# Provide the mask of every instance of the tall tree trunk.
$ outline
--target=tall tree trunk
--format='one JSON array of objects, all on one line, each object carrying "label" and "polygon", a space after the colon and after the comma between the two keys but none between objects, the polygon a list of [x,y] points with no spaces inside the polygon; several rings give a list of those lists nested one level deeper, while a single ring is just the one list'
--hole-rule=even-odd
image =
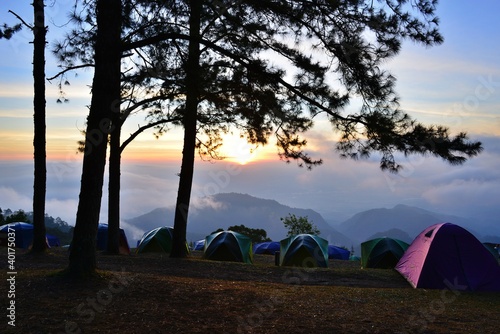
[{"label": "tall tree trunk", "polygon": [[121,132],[121,127],[120,114],[116,111],[113,115],[113,131],[110,136],[109,174],[108,195],[108,230],[107,253],[112,254],[119,254],[120,220],[120,183],[121,173],[120,169],[121,159],[120,138]]},{"label": "tall tree trunk", "polygon": [[200,52],[199,48],[200,30],[200,25],[202,2],[201,0],[190,0],[190,38],[188,51],[189,53],[186,65],[186,108],[183,121],[184,125],[184,142],[178,192],[175,211],[173,241],[172,248],[171,257],[187,257],[187,251],[185,246],[188,216],[194,168],[196,136],[197,114],[199,91],[198,85],[199,81],[199,62]]},{"label": "tall tree trunk", "polygon": [[45,216],[46,180],[46,137],[45,110],[46,106],[45,93],[45,54],[46,30],[44,16],[44,0],[33,0],[34,18],[34,25],[33,29],[34,39],[33,67],[34,87],[34,138],[33,142],[34,148],[34,180],[33,203],[33,213],[34,235],[32,252],[39,253],[43,252],[47,249],[46,239]]},{"label": "tall tree trunk", "polygon": [[107,141],[108,135],[113,129],[111,124],[112,114],[120,104],[120,67],[121,45],[120,37],[121,31],[121,0],[97,0],[96,7],[97,31],[95,46],[95,69],[92,87],[92,99],[87,124],[85,148],[83,162],[79,202],[72,244],[69,258],[68,275],[76,277],[87,277],[94,274],[96,267],[96,238],[101,204],[103,183],[106,160]]}]

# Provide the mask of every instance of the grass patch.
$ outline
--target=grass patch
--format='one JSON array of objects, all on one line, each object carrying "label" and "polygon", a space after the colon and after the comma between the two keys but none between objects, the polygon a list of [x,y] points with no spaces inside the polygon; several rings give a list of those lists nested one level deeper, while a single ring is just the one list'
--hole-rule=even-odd
[{"label": "grass patch", "polygon": [[[68,264],[68,253],[62,250],[51,250],[49,255],[35,258],[19,252],[16,257],[16,328],[7,327],[5,319],[0,328],[1,333],[205,333],[398,333],[497,333],[499,327],[500,293],[470,293],[435,290],[412,289],[395,270],[360,269],[359,264],[346,261],[331,261],[328,269],[276,267],[272,256],[255,256],[254,265],[203,260],[196,252],[190,259],[174,259],[156,254],[121,256],[98,254],[99,279],[82,282],[65,279],[59,274]],[[4,293],[0,299],[7,306],[7,297]],[[6,280],[6,270],[0,274],[0,279]],[[2,256],[5,263],[6,252]]]}]

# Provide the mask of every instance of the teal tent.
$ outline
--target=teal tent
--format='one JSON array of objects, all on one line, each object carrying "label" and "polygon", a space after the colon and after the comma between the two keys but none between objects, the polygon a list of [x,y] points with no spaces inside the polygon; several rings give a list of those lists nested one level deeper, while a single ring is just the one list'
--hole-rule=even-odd
[{"label": "teal tent", "polygon": [[232,231],[222,231],[210,235],[205,238],[204,254],[204,258],[212,260],[223,261],[231,261],[249,263],[253,263],[252,242],[250,238],[242,234]]},{"label": "teal tent", "polygon": [[[171,227],[167,227],[165,226],[156,228],[144,233],[137,247],[136,253],[157,252],[171,253],[172,247],[172,242],[174,229]],[[186,242],[186,247],[189,253],[188,247]]]},{"label": "teal tent", "polygon": [[280,266],[286,266],[313,267],[328,267],[328,241],[315,235],[307,234],[301,234],[289,237],[280,241]]},{"label": "teal tent", "polygon": [[375,268],[390,269],[394,268],[410,245],[405,242],[396,239],[386,237],[384,238],[378,238],[366,241],[361,244],[361,266],[364,268]]}]

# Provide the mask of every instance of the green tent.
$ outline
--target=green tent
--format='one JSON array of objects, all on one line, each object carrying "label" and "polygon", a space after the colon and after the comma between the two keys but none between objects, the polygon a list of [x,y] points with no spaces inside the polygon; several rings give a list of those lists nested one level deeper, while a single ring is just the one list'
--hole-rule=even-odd
[{"label": "green tent", "polygon": [[253,263],[252,242],[250,238],[242,234],[232,231],[222,231],[210,235],[205,238],[204,254],[204,258],[212,260],[223,261],[231,261],[249,263]]},{"label": "green tent", "polygon": [[[172,249],[172,241],[174,228],[170,227],[159,227],[144,233],[137,247],[136,253],[159,252],[170,253]],[[189,250],[186,242],[186,248]]]},{"label": "green tent", "polygon": [[315,235],[307,234],[301,234],[289,237],[280,241],[280,266],[286,266],[313,267],[328,267],[328,241]]},{"label": "green tent", "polygon": [[377,268],[390,269],[394,268],[409,246],[406,242],[396,239],[386,237],[382,238],[378,238],[363,242],[361,245],[361,266],[364,268]]},{"label": "green tent", "polygon": [[361,261],[361,258],[360,257],[355,255],[351,255],[349,258],[350,261]]}]

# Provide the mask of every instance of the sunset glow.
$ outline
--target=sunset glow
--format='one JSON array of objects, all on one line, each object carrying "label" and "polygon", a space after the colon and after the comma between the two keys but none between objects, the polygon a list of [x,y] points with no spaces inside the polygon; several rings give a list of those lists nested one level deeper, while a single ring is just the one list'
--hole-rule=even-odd
[{"label": "sunset glow", "polygon": [[264,151],[268,151],[268,148],[256,147],[248,143],[245,138],[242,138],[235,134],[223,136],[223,144],[220,150],[220,154],[224,159],[225,161],[237,163],[241,165],[245,165],[251,162],[255,162],[264,158]]}]

